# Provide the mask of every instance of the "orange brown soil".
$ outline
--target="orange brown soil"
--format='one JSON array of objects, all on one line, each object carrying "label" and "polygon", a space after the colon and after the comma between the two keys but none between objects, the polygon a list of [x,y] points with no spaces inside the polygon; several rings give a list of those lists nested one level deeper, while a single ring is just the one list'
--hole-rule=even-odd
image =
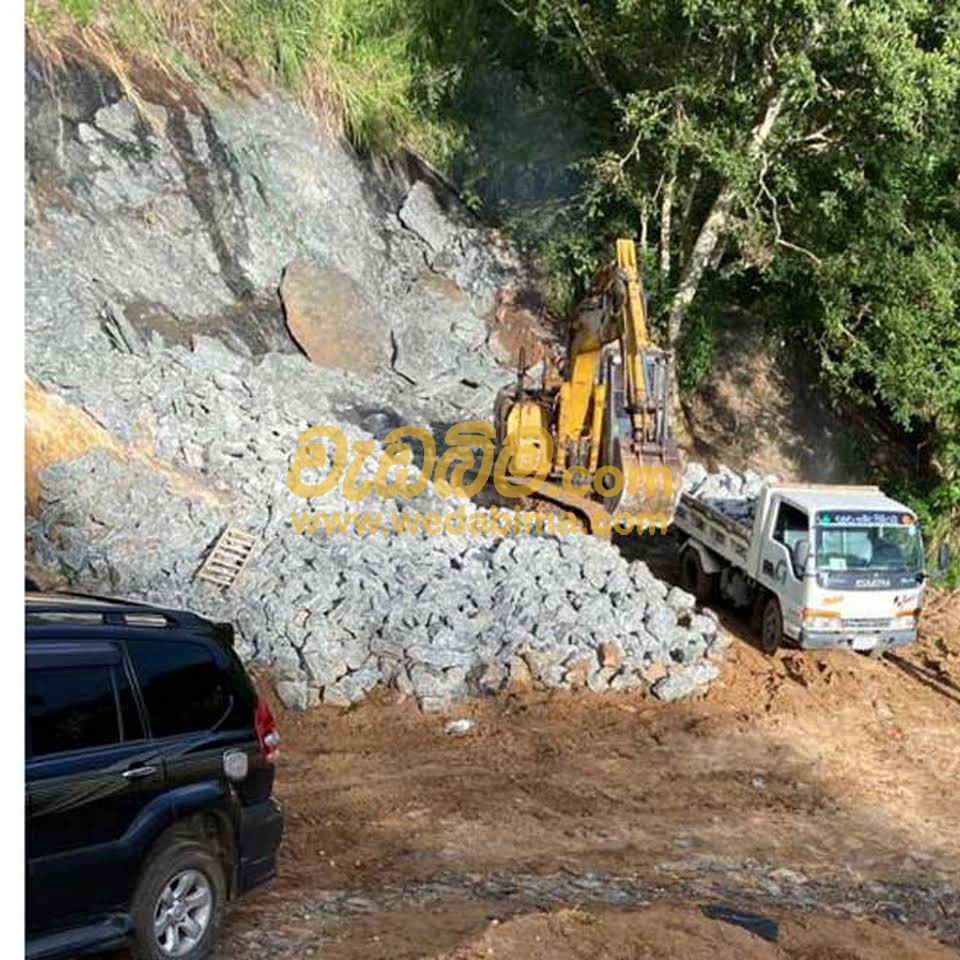
[{"label": "orange brown soil", "polygon": [[491,957],[554,960],[559,957],[581,960],[796,960],[948,960],[957,956],[954,951],[887,924],[854,923],[821,917],[812,918],[774,910],[770,913],[780,925],[777,943],[769,943],[737,926],[717,922],[704,916],[701,910],[686,905],[662,904],[639,911],[597,913],[591,911],[566,909],[544,914],[531,914],[500,924],[492,924],[467,944],[442,955],[442,960],[487,960]]},{"label": "orange brown soil", "polygon": [[25,383],[25,475],[27,512],[35,513],[39,505],[41,487],[40,472],[48,465],[78,458],[94,448],[101,447],[116,453],[120,450],[114,437],[86,412],[68,403],[58,396],[48,392],[27,377]]},{"label": "orange brown soil", "polygon": [[[740,623],[721,680],[695,701],[665,705],[636,694],[528,693],[459,706],[444,716],[419,714],[414,705],[385,696],[344,712],[321,708],[299,715],[280,712],[284,743],[277,788],[287,807],[287,834],[275,883],[235,907],[226,925],[221,956],[366,958],[445,957],[774,957],[834,960],[960,956],[960,833],[957,829],[956,792],[960,761],[960,634],[957,629],[960,592],[933,596],[920,644],[879,660],[848,653],[784,651],[771,660],[751,645]],[[776,945],[702,914],[702,905],[713,901],[772,918],[782,926]],[[473,718],[474,734],[457,740],[442,733],[449,716]]]},{"label": "orange brown soil", "polygon": [[910,476],[913,466],[909,452],[879,417],[847,408],[842,414],[832,409],[814,368],[782,342],[774,342],[754,319],[734,315],[717,329],[710,382],[700,394],[686,398],[682,408],[692,437],[686,455],[714,469],[722,462],[737,471],[750,469],[763,474],[773,474],[786,481],[861,483],[881,474]]}]

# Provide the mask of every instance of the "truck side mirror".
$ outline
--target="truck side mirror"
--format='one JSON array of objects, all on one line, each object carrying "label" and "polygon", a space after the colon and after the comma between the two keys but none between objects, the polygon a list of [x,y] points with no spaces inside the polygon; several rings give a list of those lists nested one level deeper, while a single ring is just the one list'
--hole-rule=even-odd
[{"label": "truck side mirror", "polygon": [[794,569],[798,577],[802,577],[805,573],[810,553],[810,544],[808,540],[804,539],[795,542],[791,552]]},{"label": "truck side mirror", "polygon": [[942,542],[938,548],[937,567],[939,574],[945,574],[950,565],[951,559],[951,550],[948,543]]}]

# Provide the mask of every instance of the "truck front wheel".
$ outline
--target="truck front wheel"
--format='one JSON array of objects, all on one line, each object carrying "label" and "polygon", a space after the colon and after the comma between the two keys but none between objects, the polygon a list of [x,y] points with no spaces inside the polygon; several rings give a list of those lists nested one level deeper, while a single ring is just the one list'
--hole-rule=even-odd
[{"label": "truck front wheel", "polygon": [[764,606],[760,625],[761,631],[761,647],[766,654],[771,655],[783,644],[783,619],[779,602],[776,597],[770,596]]},{"label": "truck front wheel", "polygon": [[687,547],[683,552],[680,559],[681,567],[681,582],[684,589],[695,596],[698,602],[703,603],[711,602],[716,597],[717,575],[705,572],[699,554],[693,547]]}]

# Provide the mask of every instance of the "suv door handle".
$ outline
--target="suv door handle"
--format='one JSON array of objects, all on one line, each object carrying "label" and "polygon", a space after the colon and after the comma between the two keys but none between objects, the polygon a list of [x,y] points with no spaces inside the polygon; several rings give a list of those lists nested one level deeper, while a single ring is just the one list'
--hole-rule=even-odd
[{"label": "suv door handle", "polygon": [[149,776],[155,773],[157,768],[155,766],[143,764],[138,764],[127,769],[121,775],[124,779],[133,780]]}]

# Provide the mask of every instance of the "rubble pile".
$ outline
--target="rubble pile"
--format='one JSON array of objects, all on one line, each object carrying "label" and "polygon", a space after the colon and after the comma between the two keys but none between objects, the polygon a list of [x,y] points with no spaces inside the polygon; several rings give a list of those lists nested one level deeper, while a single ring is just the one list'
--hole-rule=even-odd
[{"label": "rubble pile", "polygon": [[[80,589],[186,608],[235,624],[237,649],[247,663],[268,670],[289,707],[354,703],[379,685],[396,688],[433,710],[461,697],[523,687],[613,689],[649,688],[664,700],[688,695],[714,679],[725,642],[712,613],[695,610],[694,597],[659,581],[641,561],[627,562],[616,547],[587,535],[435,535],[406,531],[297,533],[292,513],[478,511],[474,504],[440,496],[430,484],[413,500],[348,499],[340,485],[322,498],[300,499],[286,486],[288,468],[302,430],[316,424],[336,424],[350,442],[373,446],[355,482],[371,479],[389,430],[408,424],[428,427],[440,445],[451,423],[490,418],[495,392],[514,375],[496,363],[488,322],[506,285],[520,282],[508,251],[428,180],[365,167],[345,146],[323,133],[290,101],[268,95],[241,105],[153,105],[146,124],[113,77],[98,68],[70,63],[53,79],[28,72],[27,368],[38,387],[87,412],[117,443],[43,470],[38,510],[27,522],[28,558],[55,581]],[[258,538],[251,561],[227,591],[195,578],[204,558],[227,525]],[[277,294],[279,286],[296,341],[315,358],[312,364],[289,336]]]},{"label": "rubble pile", "polygon": [[[246,661],[269,670],[288,706],[352,703],[381,683],[413,695],[425,709],[438,708],[454,699],[520,685],[623,690],[645,685],[665,700],[692,693],[717,675],[716,661],[726,644],[711,613],[695,611],[693,597],[658,580],[641,561],[627,562],[615,546],[588,535],[430,535],[384,528],[384,535],[295,531],[290,512],[417,512],[482,512],[469,502],[439,497],[431,485],[417,498],[400,503],[371,496],[360,502],[347,501],[340,490],[310,501],[294,497],[286,487],[286,471],[307,409],[321,422],[342,423],[349,442],[372,441],[375,452],[357,478],[369,479],[381,447],[383,420],[418,422],[409,400],[397,395],[395,410],[370,411],[362,383],[312,366],[301,356],[270,354],[258,362],[243,359],[216,341],[198,338],[195,349],[161,348],[112,382],[119,393],[134,391],[156,413],[155,451],[161,462],[185,465],[174,478],[152,462],[98,449],[77,460],[48,467],[43,474],[43,511],[27,524],[33,558],[88,591],[142,598],[236,623],[238,650]],[[228,523],[258,535],[259,546],[238,581],[227,592],[193,577],[207,550]]]},{"label": "rubble pile", "polygon": [[[233,588],[225,592],[190,577],[209,537],[220,529],[216,511],[194,500],[171,496],[158,477],[153,488],[140,486],[145,476],[100,451],[75,462],[48,469],[45,479],[54,499],[32,532],[37,556],[70,572],[72,582],[87,589],[141,597],[170,606],[185,606],[236,624],[238,650],[246,661],[271,671],[282,699],[291,707],[354,702],[380,683],[414,695],[426,710],[465,696],[532,684],[549,688],[631,689],[645,683],[666,700],[685,695],[718,675],[712,660],[725,646],[713,614],[696,612],[693,597],[656,579],[641,560],[628,564],[615,548],[592,537],[515,536],[297,536],[287,519],[266,525],[261,546]],[[109,509],[97,508],[98,492],[128,488],[132,496],[114,507],[123,513],[151,504],[138,529],[134,523],[117,524]]]}]

